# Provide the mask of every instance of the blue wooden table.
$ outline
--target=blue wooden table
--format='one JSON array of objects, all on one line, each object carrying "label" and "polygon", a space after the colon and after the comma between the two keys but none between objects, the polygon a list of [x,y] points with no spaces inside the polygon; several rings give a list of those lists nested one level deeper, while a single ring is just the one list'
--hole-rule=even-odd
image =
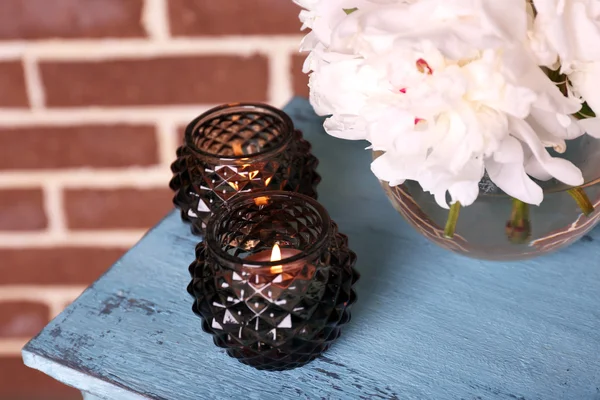
[{"label": "blue wooden table", "polygon": [[185,290],[189,280],[187,268],[193,257],[196,241],[174,210],[23,349],[24,363],[86,393],[87,398],[116,399],[292,399],[499,399],[518,400],[551,399],[600,400],[600,233],[598,229],[573,246],[555,254],[522,263],[494,263],[468,259],[440,249],[414,232],[393,209],[369,169],[370,155],[365,149],[365,143],[344,141],[326,136],[306,100],[294,99],[286,109],[314,147],[323,180],[319,188],[320,200],[350,239],[350,245],[358,254],[357,268],[363,276],[357,287],[359,298],[350,323],[337,344],[325,356],[303,368],[281,373],[260,372],[242,365],[214,346],[211,337],[201,331],[201,322],[191,311],[191,299]]}]

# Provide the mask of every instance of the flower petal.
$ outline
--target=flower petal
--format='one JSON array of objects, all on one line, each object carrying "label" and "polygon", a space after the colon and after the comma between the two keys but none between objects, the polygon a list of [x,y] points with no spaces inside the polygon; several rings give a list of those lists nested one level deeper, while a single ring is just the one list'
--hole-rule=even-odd
[{"label": "flower petal", "polygon": [[523,150],[521,144],[518,140],[511,136],[507,136],[500,144],[500,146],[493,156],[494,160],[500,163],[506,164],[507,163],[516,163],[523,164]]},{"label": "flower petal", "polygon": [[531,156],[524,166],[526,173],[530,176],[541,181],[547,181],[552,179],[552,175],[547,171],[535,157]]},{"label": "flower petal", "polygon": [[325,130],[329,135],[340,138],[350,140],[363,140],[367,138],[366,130],[364,123],[360,117],[353,115],[336,114],[326,119],[323,125]]},{"label": "flower petal", "polygon": [[495,184],[507,194],[512,197],[527,203],[538,205],[543,201],[543,192],[541,188],[531,180],[531,179],[525,172],[523,165],[519,163],[509,163],[505,164],[497,162],[492,158],[488,158],[485,162],[486,170],[491,180]]},{"label": "flower petal", "polygon": [[567,185],[578,186],[584,183],[584,181],[581,170],[570,162],[564,159],[551,157],[533,130],[525,121],[512,117],[509,121],[513,135],[527,145],[532,152],[534,156],[540,163],[546,171],[554,177]]},{"label": "flower petal", "polygon": [[584,63],[578,64],[573,72],[568,76],[574,89],[578,94],[582,96],[590,107],[596,114],[600,115],[600,92],[598,89],[600,86],[600,59],[598,62]]},{"label": "flower petal", "polygon": [[417,179],[419,162],[415,162],[415,160],[407,157],[399,157],[390,152],[386,152],[371,163],[371,170],[379,180],[389,182],[390,186],[395,186],[401,184],[408,179],[415,180]]},{"label": "flower petal", "polygon": [[479,183],[476,181],[462,181],[452,184],[449,189],[449,192],[452,198],[453,202],[460,202],[462,206],[468,206],[472,204],[477,198],[479,194]]},{"label": "flower petal", "polygon": [[595,138],[600,139],[600,116],[595,118],[591,118],[583,119],[578,121],[579,126],[589,135]]},{"label": "flower petal", "polygon": [[567,146],[565,140],[569,140],[574,139],[584,134],[583,130],[574,117],[560,114],[552,113],[538,109],[532,109],[531,115],[526,121],[536,133],[541,143],[545,147],[552,147],[556,149],[566,149]]},{"label": "flower petal", "polygon": [[450,208],[448,204],[447,203],[446,196],[447,190],[445,189],[434,191],[433,194],[436,202],[439,206],[443,208],[448,209]]}]

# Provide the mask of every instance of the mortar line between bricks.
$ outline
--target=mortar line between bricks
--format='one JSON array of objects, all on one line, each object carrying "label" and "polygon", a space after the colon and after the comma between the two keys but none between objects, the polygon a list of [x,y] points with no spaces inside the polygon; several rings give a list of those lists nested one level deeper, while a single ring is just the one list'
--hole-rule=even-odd
[{"label": "mortar line between bricks", "polygon": [[80,295],[87,286],[85,285],[67,285],[63,284],[51,285],[33,285],[0,285],[0,301],[30,300],[33,301],[44,301],[49,298],[62,302],[66,302],[73,301],[76,297]]},{"label": "mortar line between bricks", "polygon": [[87,286],[85,285],[68,285],[64,284],[50,285],[36,285],[31,284],[27,285],[0,285],[0,302],[15,301],[23,301],[46,302],[51,301],[64,304],[72,301],[82,293]]},{"label": "mortar line between bricks", "polygon": [[[167,188],[169,180],[172,176],[171,172],[161,164],[150,168],[128,167],[113,169],[73,169],[51,170],[9,170],[0,172],[0,189],[12,188],[36,188],[47,185],[54,185],[64,188],[86,188],[109,189],[129,188],[136,189],[146,189]],[[170,157],[175,158],[174,151]]]},{"label": "mortar line between bricks", "polygon": [[[55,318],[66,306],[77,298],[85,289],[86,285],[62,285],[0,285],[0,303],[5,302],[16,301],[35,302],[45,304],[48,308],[48,320]],[[29,338],[18,338],[0,338],[0,357],[7,356],[20,355],[21,348],[25,345]]]},{"label": "mortar line between bricks", "polygon": [[4,231],[0,231],[0,248],[9,249],[44,248],[61,247],[90,247],[99,248],[108,247],[129,248],[138,242],[147,230],[92,230],[78,231],[67,231],[64,236],[57,236],[44,232],[25,232],[21,233]]},{"label": "mortar line between bricks", "polygon": [[73,296],[72,294],[68,299],[58,299],[51,297],[45,299],[46,303],[48,307],[49,320],[53,319],[57,316],[64,310],[66,306],[72,302],[82,293],[85,289],[84,287]]},{"label": "mortar line between bricks", "polygon": [[151,40],[160,41],[164,41],[170,38],[170,32],[168,16],[168,9],[166,0],[145,0],[144,2],[142,14],[142,24]]},{"label": "mortar line between bricks", "polygon": [[289,54],[297,52],[303,35],[276,35],[274,36],[226,36],[210,38],[175,38],[163,41],[154,41],[147,39],[112,39],[92,40],[38,41],[34,42],[20,41],[7,41],[0,44],[0,59],[9,60],[18,59],[29,53],[41,61],[90,61],[122,59],[135,59],[153,57],[184,56],[189,55],[230,55],[247,56],[258,53],[267,54],[275,49]]},{"label": "mortar line between bricks", "polygon": [[177,123],[169,120],[160,120],[156,127],[156,136],[157,136],[159,163],[167,170],[169,170],[171,163],[176,159],[176,150],[179,144],[177,142]]},{"label": "mortar line between bricks", "polygon": [[[76,126],[84,124],[155,124],[163,120],[168,120],[176,124],[187,124],[196,116],[221,104],[200,104],[188,106],[116,106],[104,108],[75,107],[71,108],[48,108],[41,110],[19,110],[0,108],[0,126],[16,127],[47,126]],[[289,96],[270,103],[276,107],[283,107],[292,97],[291,89]],[[292,83],[284,83],[280,86],[285,88]]]},{"label": "mortar line between bricks", "polygon": [[269,100],[271,104],[282,104],[291,99],[293,95],[291,65],[291,55],[287,52],[278,51],[276,49],[269,54],[268,94]]},{"label": "mortar line between bricks", "polygon": [[35,57],[27,53],[23,58],[23,65],[25,80],[26,91],[30,106],[34,110],[44,109],[45,104],[45,96],[44,89],[39,70],[39,66]]},{"label": "mortar line between bricks", "polygon": [[65,307],[77,298],[85,289],[86,285],[0,285],[0,303],[5,302],[35,302],[45,304],[48,308],[48,320],[55,318],[59,313],[63,311]]},{"label": "mortar line between bricks", "polygon": [[33,111],[29,110],[0,109],[0,126],[39,126],[43,125],[66,126],[75,126],[85,124],[110,124],[119,123],[142,124],[155,124],[164,119],[183,124],[187,123],[197,115],[219,104],[200,104],[187,106],[140,106],[136,107],[128,106],[116,106],[108,108],[90,108],[86,107],[56,108]]},{"label": "mortar line between bricks", "polygon": [[48,234],[52,236],[61,237],[65,235],[66,229],[66,219],[64,211],[63,198],[63,188],[47,180],[42,185],[44,193],[44,206],[48,223]]},{"label": "mortar line between bricks", "polygon": [[29,340],[31,338],[12,338],[8,339],[0,339],[0,357],[20,357],[21,353],[21,350]]}]

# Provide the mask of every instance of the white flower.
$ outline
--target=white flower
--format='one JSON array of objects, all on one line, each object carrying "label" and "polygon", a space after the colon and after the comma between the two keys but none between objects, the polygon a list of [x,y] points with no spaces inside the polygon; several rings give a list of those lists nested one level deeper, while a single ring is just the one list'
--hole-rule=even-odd
[{"label": "white flower", "polygon": [[329,0],[325,1],[319,0],[292,0],[297,4],[303,8],[299,17],[303,25],[301,29],[311,28],[311,31],[305,38],[302,45],[302,49],[307,50],[312,50],[319,43],[329,47],[332,30],[347,16],[350,11],[359,7],[362,9],[371,6],[375,3],[368,0]]},{"label": "white flower", "polygon": [[[544,147],[564,148],[566,140],[582,134],[582,129],[570,115],[578,111],[582,105],[575,97],[565,97],[540,68],[528,47],[528,23],[532,23],[524,0],[505,0],[501,2],[482,0],[311,0],[310,10],[324,27],[313,42],[305,70],[312,70],[309,83],[311,103],[319,115],[330,115],[324,126],[328,133],[341,138],[369,140],[372,149],[385,152],[371,166],[377,178],[395,185],[411,180],[418,181],[424,190],[432,193],[440,206],[448,208],[446,196],[465,205],[473,204],[479,193],[479,183],[486,170],[493,181],[508,194],[528,203],[539,204],[543,198],[543,191],[529,176],[544,180],[554,177],[570,185],[583,184],[582,172],[568,161],[551,157]],[[333,3],[355,11],[338,13],[328,5]]]},{"label": "white flower", "polygon": [[547,46],[546,51],[553,51],[560,60],[563,70],[569,70],[573,62],[592,62],[600,60],[600,49],[598,45],[600,38],[600,2],[596,0],[533,0],[533,4],[537,13],[534,24],[533,34]]},{"label": "white flower", "polygon": [[[600,0],[532,0],[537,13],[530,35],[532,39],[531,46],[540,64],[555,69],[560,62],[560,71],[566,74],[575,94],[582,97],[596,114],[600,114],[600,93],[596,88],[600,87]],[[589,134],[600,139],[600,119],[579,121],[579,126]]]},{"label": "white flower", "polygon": [[523,0],[488,1],[484,0],[422,0],[404,1],[400,0],[376,1],[363,0],[368,6],[357,6],[358,10],[340,21],[335,30],[331,39],[331,50],[340,52],[353,51],[366,56],[372,52],[380,54],[403,42],[408,47],[416,41],[431,41],[444,56],[453,59],[465,59],[477,56],[478,51],[502,46],[508,41],[513,41],[526,37],[527,17]]},{"label": "white flower", "polygon": [[[598,89],[600,86],[600,60],[593,62],[573,63],[573,69],[568,76],[574,91],[586,101],[589,107],[593,110],[596,115],[600,116],[600,93]],[[579,125],[590,135],[600,139],[600,117],[588,118],[579,121]],[[596,46],[600,47],[600,41]]]}]

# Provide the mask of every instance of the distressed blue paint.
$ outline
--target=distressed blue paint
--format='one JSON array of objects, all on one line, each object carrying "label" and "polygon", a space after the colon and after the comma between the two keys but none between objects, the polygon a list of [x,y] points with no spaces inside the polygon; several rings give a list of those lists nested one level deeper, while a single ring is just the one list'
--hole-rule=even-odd
[{"label": "distressed blue paint", "polygon": [[100,398],[213,399],[356,399],[600,399],[600,230],[596,229],[582,241],[558,253],[522,263],[494,263],[464,258],[436,247],[414,232],[393,209],[369,169],[370,156],[363,143],[337,140],[322,133],[321,123],[304,100],[296,99],[286,108],[311,142],[321,162],[320,200],[350,239],[350,246],[357,252],[362,280],[358,283],[359,300],[354,310],[353,320],[339,342],[321,359],[302,369],[281,373],[259,372],[238,363],[216,348],[208,335],[201,332],[200,322],[190,311],[191,303],[185,289],[189,279],[187,270],[196,241],[174,211],[24,348],[25,363]]}]

